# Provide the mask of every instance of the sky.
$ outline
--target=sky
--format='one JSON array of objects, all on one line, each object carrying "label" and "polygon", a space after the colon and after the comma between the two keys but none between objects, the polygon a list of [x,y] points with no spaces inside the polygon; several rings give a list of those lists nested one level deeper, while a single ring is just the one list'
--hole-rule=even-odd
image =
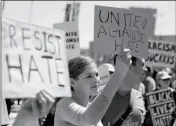
[{"label": "sky", "polygon": [[[89,48],[89,41],[93,41],[94,27],[94,5],[98,5],[121,8],[140,7],[148,8],[157,9],[156,22],[155,35],[176,35],[175,24],[175,13],[176,7],[175,9],[176,2],[174,1],[81,1],[80,11],[79,16],[79,27],[80,43],[80,47],[83,48]],[[70,3],[70,1],[34,1],[32,7],[30,1],[6,1],[3,16],[6,17],[24,22],[25,22],[37,25],[44,27],[53,28],[53,24],[55,23],[59,23],[63,22],[64,18],[65,7],[67,3]]]}]

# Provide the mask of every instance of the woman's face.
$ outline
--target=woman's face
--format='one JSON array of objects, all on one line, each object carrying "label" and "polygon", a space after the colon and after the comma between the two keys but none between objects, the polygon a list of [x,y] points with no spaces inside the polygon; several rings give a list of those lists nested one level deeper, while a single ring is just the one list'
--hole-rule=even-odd
[{"label": "woman's face", "polygon": [[169,78],[167,79],[160,79],[159,81],[160,89],[167,89],[168,88],[170,83],[170,79]]},{"label": "woman's face", "polygon": [[75,90],[82,92],[82,93],[86,93],[86,95],[93,96],[97,95],[99,91],[98,86],[99,88],[100,78],[98,72],[98,71],[97,67],[95,63],[92,63],[88,65],[83,73],[79,75],[77,80],[75,80],[75,87],[73,87],[77,89]]}]

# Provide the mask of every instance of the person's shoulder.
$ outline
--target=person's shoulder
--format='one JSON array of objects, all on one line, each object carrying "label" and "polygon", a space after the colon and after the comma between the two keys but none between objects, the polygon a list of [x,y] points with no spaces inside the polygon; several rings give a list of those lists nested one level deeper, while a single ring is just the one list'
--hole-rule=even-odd
[{"label": "person's shoulder", "polygon": [[76,103],[72,98],[68,97],[64,98],[63,98],[57,102],[56,107],[55,117],[57,117],[59,119],[63,117],[64,116],[65,116],[66,111],[68,111],[70,107],[71,105],[72,107],[72,104]]},{"label": "person's shoulder", "polygon": [[66,98],[63,98],[57,102],[57,106],[64,107],[72,103],[76,103],[74,99],[73,101],[73,98],[69,97],[64,97]]},{"label": "person's shoulder", "polygon": [[154,78],[153,78],[149,76],[147,76],[146,79],[146,81],[151,83],[155,83],[155,82]]},{"label": "person's shoulder", "polygon": [[133,88],[132,88],[131,92],[131,96],[140,95],[142,96],[142,93],[139,91]]}]

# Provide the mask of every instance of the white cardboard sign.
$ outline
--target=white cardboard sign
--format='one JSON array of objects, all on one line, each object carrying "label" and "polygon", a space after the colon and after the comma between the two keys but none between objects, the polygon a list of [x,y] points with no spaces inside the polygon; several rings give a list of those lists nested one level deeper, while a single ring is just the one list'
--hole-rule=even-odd
[{"label": "white cardboard sign", "polygon": [[2,69],[3,73],[2,78],[3,87],[6,98],[16,98],[23,97],[21,98],[30,97],[35,97],[36,93],[42,89],[46,90],[50,93],[57,97],[71,96],[70,84],[66,54],[65,43],[65,37],[63,32],[59,30],[51,29],[44,28],[29,24],[24,23],[17,21],[9,19],[3,19],[2,22]]},{"label": "white cardboard sign", "polygon": [[67,54],[68,60],[69,60],[75,57],[80,56],[80,46],[79,37],[78,26],[78,22],[74,21],[76,22],[67,22],[56,24],[55,23],[53,27],[59,29],[64,30],[65,32],[66,40],[66,44]]},{"label": "white cardboard sign", "polygon": [[127,48],[128,48],[132,51],[132,55],[141,58],[147,58],[148,54],[148,30],[151,23],[149,18],[136,12],[130,10],[118,8],[109,7],[101,6],[95,6],[94,21],[94,36],[95,46],[96,50],[95,51],[97,55],[100,54],[106,54],[119,53],[122,49]]},{"label": "white cardboard sign", "polygon": [[149,54],[147,60],[146,58],[146,63],[148,66],[157,67],[165,67],[174,68],[176,61],[176,42],[168,41],[151,40],[149,40],[148,45],[148,52]]}]

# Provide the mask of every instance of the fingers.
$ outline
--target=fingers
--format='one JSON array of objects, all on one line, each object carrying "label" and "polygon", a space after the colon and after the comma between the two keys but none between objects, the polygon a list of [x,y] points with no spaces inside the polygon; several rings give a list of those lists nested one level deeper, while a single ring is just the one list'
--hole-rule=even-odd
[{"label": "fingers", "polygon": [[44,99],[45,97],[48,109],[50,109],[55,101],[55,99],[52,95],[47,92],[47,91],[44,90],[40,93],[42,93]]},{"label": "fingers", "polygon": [[47,91],[43,90],[41,91],[38,93],[37,93],[35,101],[33,101],[32,105],[34,112],[34,114],[40,118],[46,115],[46,113],[47,115],[52,106],[55,101],[55,99],[51,94],[50,95]]},{"label": "fingers", "polygon": [[116,60],[120,60],[124,62],[126,65],[130,65],[132,63],[131,59],[132,57],[130,53],[130,50],[129,49],[125,49],[121,51],[118,55]]},{"label": "fingers", "polygon": [[55,101],[55,97],[50,93],[49,94],[46,90],[42,90],[44,91],[42,92],[45,97],[46,95],[46,98],[52,102],[53,101]]},{"label": "fingers", "polygon": [[38,117],[39,119],[41,116],[40,107],[39,106],[36,99],[33,99],[31,102],[33,115]]},{"label": "fingers", "polygon": [[123,56],[127,54],[128,53],[130,53],[130,50],[129,49],[126,49],[122,50],[119,54],[119,56]]},{"label": "fingers", "polygon": [[41,90],[38,94],[37,92],[36,99],[39,103],[44,104],[48,102],[46,100],[43,96],[42,92]]}]

